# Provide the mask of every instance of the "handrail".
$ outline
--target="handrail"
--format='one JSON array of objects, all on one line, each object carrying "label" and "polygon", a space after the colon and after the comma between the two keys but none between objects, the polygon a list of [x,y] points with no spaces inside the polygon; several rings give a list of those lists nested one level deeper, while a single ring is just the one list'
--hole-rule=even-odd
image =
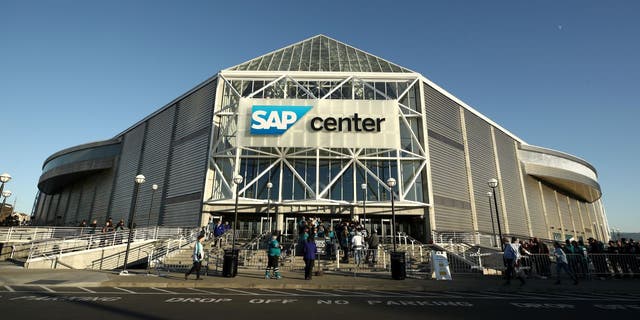
[{"label": "handrail", "polygon": [[[89,234],[59,239],[51,239],[47,241],[31,243],[27,261],[47,255],[59,254],[105,247],[127,243],[129,240],[129,230],[114,231],[96,234]],[[162,227],[150,227],[134,229],[131,242],[150,240],[164,239],[191,232],[191,229],[184,228]]]}]

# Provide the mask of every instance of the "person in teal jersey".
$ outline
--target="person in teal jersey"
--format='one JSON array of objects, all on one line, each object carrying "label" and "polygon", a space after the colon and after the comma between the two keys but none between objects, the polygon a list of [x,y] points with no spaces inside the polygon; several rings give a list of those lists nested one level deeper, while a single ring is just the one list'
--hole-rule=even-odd
[{"label": "person in teal jersey", "polygon": [[185,274],[185,280],[187,280],[189,275],[195,271],[196,275],[196,280],[202,280],[200,277],[200,273],[202,262],[204,258],[204,252],[202,243],[204,239],[204,235],[202,234],[198,236],[194,246],[194,249],[192,257],[193,259],[193,265],[191,269]]},{"label": "person in teal jersey", "polygon": [[[265,279],[269,279],[272,277],[280,280],[281,276],[279,272],[278,261],[281,254],[281,250],[282,248],[277,239],[278,237],[277,232],[274,232],[271,238],[268,243],[267,248],[268,263],[265,272]],[[270,272],[271,268],[274,271],[272,276]]]}]

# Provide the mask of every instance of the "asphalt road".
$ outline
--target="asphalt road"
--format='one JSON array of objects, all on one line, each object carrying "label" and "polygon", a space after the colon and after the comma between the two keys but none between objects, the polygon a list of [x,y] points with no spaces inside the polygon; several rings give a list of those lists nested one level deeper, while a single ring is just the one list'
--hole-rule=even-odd
[{"label": "asphalt road", "polygon": [[517,292],[509,293],[493,291],[433,292],[364,291],[292,289],[294,290],[246,289],[143,288],[126,288],[104,287],[98,288],[27,286],[0,287],[0,308],[3,319],[178,319],[234,317],[232,319],[343,319],[347,318],[372,319],[482,319],[490,317],[516,317],[520,319],[591,319],[602,316],[624,319],[640,317],[640,293],[620,295],[599,293],[586,296],[582,293],[535,293]]}]

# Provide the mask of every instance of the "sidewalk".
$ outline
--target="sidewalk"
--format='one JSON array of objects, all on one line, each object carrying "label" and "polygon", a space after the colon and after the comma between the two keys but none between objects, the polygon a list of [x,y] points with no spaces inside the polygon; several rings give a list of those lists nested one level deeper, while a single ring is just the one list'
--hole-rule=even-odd
[{"label": "sidewalk", "polygon": [[529,280],[526,285],[521,287],[518,281],[514,280],[510,286],[503,286],[504,281],[500,277],[486,276],[453,276],[453,281],[442,281],[408,278],[404,280],[392,280],[389,273],[361,273],[356,276],[351,273],[326,273],[321,276],[314,276],[310,282],[305,280],[302,272],[282,272],[283,278],[279,280],[272,279],[268,280],[264,279],[264,271],[239,269],[236,278],[226,278],[219,275],[203,276],[203,280],[196,281],[193,274],[186,282],[182,273],[161,274],[163,276],[147,275],[145,271],[133,270],[129,276],[121,276],[115,271],[63,270],[29,270],[17,268],[0,268],[0,286],[35,286],[42,285],[53,287],[146,287],[169,288],[248,288],[275,289],[331,289],[354,290],[399,291],[482,291],[487,290],[513,292],[543,292],[556,291],[614,293],[640,293],[640,279],[608,280],[586,280],[575,286],[568,278],[560,285],[554,285],[554,280],[549,279],[545,280],[533,279]]}]

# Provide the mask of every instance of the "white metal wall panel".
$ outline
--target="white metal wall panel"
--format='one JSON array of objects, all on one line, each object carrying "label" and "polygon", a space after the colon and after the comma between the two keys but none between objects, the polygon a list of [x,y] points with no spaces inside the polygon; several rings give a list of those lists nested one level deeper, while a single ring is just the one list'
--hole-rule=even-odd
[{"label": "white metal wall panel", "polygon": [[96,186],[92,212],[95,219],[98,219],[98,221],[106,221],[107,217],[112,217],[116,224],[118,220],[114,217],[108,214],[109,201],[111,194],[111,190],[113,183],[113,170],[108,170],[95,175],[88,179],[95,179]]},{"label": "white metal wall panel", "polygon": [[560,228],[560,224],[555,196],[553,189],[552,189],[545,185],[542,185],[543,194],[545,206],[546,209],[548,222],[551,229],[552,233],[559,232]]},{"label": "white metal wall panel", "polygon": [[426,110],[428,128],[442,135],[459,143],[462,143],[461,127],[459,110],[460,106],[447,97],[425,83],[424,85]]},{"label": "white metal wall panel", "polygon": [[51,203],[50,203],[48,212],[47,217],[47,224],[50,225],[55,225],[57,221],[56,222],[56,218],[57,206],[60,200],[60,194],[53,194],[52,197]]},{"label": "white metal wall panel", "polygon": [[567,198],[568,197],[559,193],[557,194],[558,198],[558,202],[560,214],[564,228],[564,232],[569,235],[575,235],[575,232],[573,231],[572,222],[570,215],[568,203]]},{"label": "white metal wall panel", "polygon": [[473,229],[466,172],[466,165],[463,151],[452,147],[440,141],[430,137],[429,141],[433,189],[434,195],[434,206],[436,225],[439,230],[446,230],[471,231]]},{"label": "white metal wall panel", "polygon": [[122,218],[127,221],[131,205],[132,195],[133,197],[134,179],[138,173],[138,168],[144,136],[145,128],[145,123],[142,123],[130,131],[125,134],[121,153],[117,170],[115,189],[111,201],[111,217],[116,221]]},{"label": "white metal wall panel", "polygon": [[45,205],[44,206],[47,196],[46,194],[42,192],[38,192],[38,201],[36,206],[36,210],[35,214],[36,218],[35,224],[36,222],[39,226],[44,220],[44,215],[43,217]]},{"label": "white metal wall panel", "polygon": [[163,225],[168,226],[190,226],[199,225],[200,221],[200,214],[202,210],[202,199],[190,201],[177,203],[167,204],[165,208],[165,216],[163,220]]},{"label": "white metal wall panel", "polygon": [[[490,189],[487,184],[488,180],[496,177],[495,161],[489,124],[472,113],[465,111],[465,118],[467,133],[469,155],[471,167],[471,174],[474,188],[473,192],[473,196],[475,203],[478,227],[479,232],[492,233],[493,229],[497,230],[497,225],[495,211],[493,204],[489,204],[490,199],[487,197],[487,193]],[[492,228],[492,220],[493,218],[494,227]]]},{"label": "white metal wall panel", "polygon": [[[207,169],[207,163],[215,97],[216,85],[217,81],[213,81],[179,102],[176,129],[169,161],[170,165],[168,177],[165,182],[166,188],[165,199],[161,200],[166,202],[161,219],[163,225],[190,225],[199,224],[202,207],[203,195]],[[185,195],[191,195],[188,197],[179,198]]]},{"label": "white metal wall panel", "polygon": [[541,238],[547,238],[548,227],[545,222],[544,212],[543,208],[542,197],[540,193],[538,181],[531,176],[525,175],[524,177],[525,193],[527,197],[527,202],[532,230],[534,235]]},{"label": "white metal wall panel", "polygon": [[506,206],[505,210],[508,217],[509,228],[510,234],[523,235],[528,235],[528,221],[524,205],[523,196],[520,180],[519,163],[517,159],[516,150],[513,139],[500,131],[495,129],[495,138],[500,167],[502,188]]},{"label": "white metal wall panel", "polygon": [[58,225],[63,226],[65,225],[66,216],[65,215],[69,198],[70,191],[69,187],[63,189],[60,193],[60,198],[58,206],[57,205],[56,216],[60,217],[61,218],[57,221]]},{"label": "white metal wall panel", "polygon": [[[148,220],[150,225],[158,225],[160,207],[163,191],[166,185],[166,172],[171,144],[172,129],[174,124],[174,118],[176,107],[174,106],[165,110],[159,114],[148,120],[148,126],[142,163],[141,172],[146,178],[146,182],[140,187],[137,204],[135,221],[138,226],[146,226]],[[158,184],[158,189],[153,196],[153,203],[151,203],[153,184]]]},{"label": "white metal wall panel", "polygon": [[473,231],[473,224],[471,210],[466,163],[462,141],[460,106],[425,83],[424,87],[425,103],[425,112],[427,116],[427,121],[432,180],[432,188],[434,196],[434,212],[437,229],[443,231]]},{"label": "white metal wall panel", "polygon": [[585,236],[584,227],[583,229],[582,223],[580,219],[580,213],[578,208],[578,204],[577,200],[570,198],[569,199],[569,207],[571,214],[571,218],[575,227],[575,233],[576,238],[581,237],[586,240]]},{"label": "white metal wall panel", "polygon": [[208,135],[202,135],[196,138],[174,146],[171,163],[171,169],[169,177],[170,181],[167,192],[167,198],[198,192],[202,192],[204,186],[204,182],[206,171],[205,165],[208,156],[207,151]]},{"label": "white metal wall panel", "polygon": [[71,188],[71,194],[69,200],[69,204],[66,212],[65,219],[65,224],[69,225],[73,225],[77,222],[82,221],[82,219],[86,219],[88,217],[78,217],[78,211],[80,196],[82,189],[82,183],[75,183]]},{"label": "white metal wall panel", "polygon": [[48,209],[52,198],[52,195],[44,194],[46,193],[41,193],[42,200],[42,204],[41,209],[39,212],[38,219],[38,223],[43,225],[46,224],[47,220]]},{"label": "white metal wall panel", "polygon": [[[78,216],[83,218],[87,217],[87,222],[90,223],[94,218],[91,211],[92,210],[93,200],[95,188],[95,181],[92,179],[85,179],[82,183],[81,192],[78,209]],[[98,223],[102,223],[105,221],[98,221]]]},{"label": "white metal wall panel", "polygon": [[216,81],[213,81],[182,100],[178,103],[180,104],[175,140],[179,140],[197,131],[210,126],[212,121],[212,111],[214,104],[216,85]]}]

